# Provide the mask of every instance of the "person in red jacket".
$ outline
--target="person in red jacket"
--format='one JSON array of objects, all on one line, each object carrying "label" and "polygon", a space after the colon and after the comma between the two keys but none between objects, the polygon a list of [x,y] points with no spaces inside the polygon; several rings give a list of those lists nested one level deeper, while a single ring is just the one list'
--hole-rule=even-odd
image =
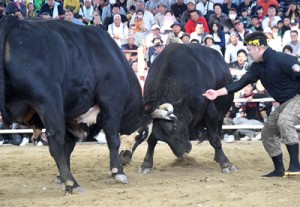
[{"label": "person in red jacket", "polygon": [[199,16],[196,10],[194,10],[190,12],[191,16],[191,19],[187,22],[185,27],[186,33],[190,34],[195,31],[195,30],[197,23],[203,23],[204,27],[204,32],[209,33],[209,29],[206,19],[203,17]]},{"label": "person in red jacket", "polygon": [[278,10],[279,4],[277,1],[278,0],[258,0],[258,6],[262,6],[264,11],[263,14],[264,16],[268,15],[268,8],[269,10],[270,5],[274,5]]}]

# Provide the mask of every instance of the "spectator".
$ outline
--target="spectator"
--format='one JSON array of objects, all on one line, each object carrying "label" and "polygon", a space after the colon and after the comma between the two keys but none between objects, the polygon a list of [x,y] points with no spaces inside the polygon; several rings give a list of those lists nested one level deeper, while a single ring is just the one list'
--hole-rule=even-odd
[{"label": "spectator", "polygon": [[[91,3],[91,4],[93,8],[93,10],[98,10],[98,11],[100,15],[100,17],[101,17],[103,13],[103,9],[104,9],[106,5],[107,7],[107,0],[93,0]],[[81,1],[83,0],[79,0]]]},{"label": "spectator", "polygon": [[163,17],[163,22],[161,27],[162,31],[162,32],[164,35],[168,35],[168,34],[173,31],[172,30],[171,26],[176,20],[175,16],[174,16],[172,11],[171,10],[167,10],[169,11],[166,11]]},{"label": "spectator", "polygon": [[231,72],[233,76],[233,80],[235,81],[240,79],[248,70],[249,65],[248,60],[248,55],[246,51],[247,50],[241,49],[237,51],[237,60],[232,62],[231,64],[232,64],[234,68],[233,72],[232,70]]},{"label": "spectator", "polygon": [[43,4],[40,11],[40,14],[43,14],[45,12],[49,13],[52,19],[64,19],[64,11],[62,5],[54,0],[48,0],[47,3]]},{"label": "spectator", "polygon": [[15,0],[11,1],[7,4],[6,9],[6,14],[9,15],[15,14],[15,12],[17,9],[21,10],[22,14],[23,17],[27,17],[26,16],[27,11],[26,4],[24,3],[20,0]]},{"label": "spectator", "polygon": [[210,33],[213,37],[214,41],[214,44],[219,45],[221,49],[223,56],[225,52],[226,39],[225,41],[225,33],[221,28],[218,22],[214,22],[212,25],[211,30],[210,28]]},{"label": "spectator", "polygon": [[[298,21],[291,21],[291,26],[290,30],[286,30],[282,39],[282,44],[284,45],[288,44],[291,40],[291,34],[290,36],[291,31],[296,30],[298,32],[299,35],[300,32]],[[300,38],[298,34],[298,40],[300,40]]]},{"label": "spectator", "polygon": [[[127,38],[127,43],[122,45],[121,48],[123,50],[131,51],[136,50],[138,50],[138,46],[134,44],[135,42],[135,35],[133,34],[129,34]],[[132,61],[136,61],[137,59],[137,52],[130,52],[130,60]]]},{"label": "spectator", "polygon": [[246,9],[248,17],[249,16],[253,16],[256,12],[257,6],[256,1],[249,0],[245,0],[238,5],[239,7],[238,11],[242,12],[243,9]]},{"label": "spectator", "polygon": [[[159,37],[161,36],[157,36],[155,37],[154,37],[152,41],[153,45],[148,48],[147,55],[147,66],[150,67],[152,63],[151,61],[155,60],[153,59],[156,58],[157,54],[157,53],[155,45],[163,45],[163,40]],[[160,47],[159,49],[161,49]]]},{"label": "spectator", "polygon": [[248,28],[249,27],[251,23],[251,19],[249,15],[248,14],[248,10],[245,8],[244,7],[241,11],[241,16],[240,18],[243,24],[244,24],[244,28]]},{"label": "spectator", "polygon": [[33,1],[35,9],[35,11],[37,15],[36,14],[37,18],[39,13],[40,15],[40,10],[42,5],[43,5],[45,1],[43,0],[37,0]]},{"label": "spectator", "polygon": [[108,25],[112,24],[114,21],[114,16],[118,14],[118,16],[119,14],[121,18],[121,22],[125,25],[127,26],[128,23],[126,22],[128,21],[126,15],[122,15],[120,12],[120,8],[121,8],[119,4],[117,3],[113,5],[112,6],[112,12],[111,16],[106,18],[105,22],[103,22],[104,25],[107,29],[108,27]]},{"label": "spectator", "polygon": [[236,32],[232,32],[230,35],[230,42],[226,47],[224,58],[227,63],[233,62],[237,60],[237,51],[241,49],[243,49],[247,51],[246,47],[245,47],[243,42],[238,39],[238,34]]},{"label": "spectator", "polygon": [[290,32],[290,36],[291,40],[287,45],[290,45],[292,47],[293,51],[293,53],[291,53],[299,59],[300,55],[300,41],[298,39],[298,35],[299,35],[297,30],[293,30]]},{"label": "spectator", "polygon": [[14,13],[14,15],[18,17],[19,20],[24,20],[24,17],[22,11],[20,9],[16,9]]},{"label": "spectator", "polygon": [[[7,144],[20,145],[22,143],[23,137],[23,135],[25,139],[25,136],[28,141],[29,139],[26,134],[24,135],[22,134],[12,133],[10,134],[0,134],[0,145]],[[12,125],[9,125],[5,123],[3,123],[2,118],[1,116],[0,130],[1,129],[15,129],[19,128],[19,125],[15,123],[12,123]]]},{"label": "spectator", "polygon": [[[137,26],[137,35],[142,39],[148,34],[151,32],[151,26],[155,23],[153,14],[150,12],[145,10],[145,4],[143,0],[138,0],[137,6],[137,10],[135,14],[132,17],[130,24],[136,24]],[[141,26],[138,25],[140,24]],[[137,17],[138,15],[138,19]]]},{"label": "spectator", "polygon": [[251,33],[251,31],[247,29],[244,28],[244,25],[241,19],[237,19],[234,24],[235,30],[237,32],[239,39],[239,40],[243,42],[244,38],[247,34]]},{"label": "spectator", "polygon": [[71,9],[73,11],[73,15],[77,15],[79,14],[80,4],[79,0],[64,0],[63,3],[63,8],[64,10],[69,9]]},{"label": "spectator", "polygon": [[148,0],[145,4],[145,10],[149,11],[150,12],[154,15],[155,15],[159,12],[158,9],[159,4],[163,1],[161,0]]},{"label": "spectator", "polygon": [[65,12],[65,20],[68,21],[69,21],[75,24],[80,25],[86,25],[79,20],[80,19],[75,18],[73,13],[71,9],[66,9]]},{"label": "spectator", "polygon": [[[104,6],[102,12],[101,16],[101,20],[104,24],[106,22],[106,18],[108,18],[112,16],[113,16],[112,13],[113,6],[116,2],[116,0],[107,0],[107,5]],[[123,7],[120,7],[120,13],[118,14],[125,15],[126,15],[125,11],[124,11]]]},{"label": "spectator", "polygon": [[276,10],[279,6],[279,2],[278,4],[277,0],[258,0],[258,6],[262,6],[263,8],[263,16],[267,16],[268,14],[268,10],[270,6],[272,6],[276,8]]},{"label": "spectator", "polygon": [[287,54],[293,55],[293,48],[289,45],[285,45],[282,50],[282,52],[286,53]]},{"label": "spectator", "polygon": [[127,6],[127,0],[117,0],[117,2],[120,6],[121,7],[122,7],[125,12],[126,15],[128,13]]},{"label": "spectator", "polygon": [[195,30],[197,23],[203,23],[204,27],[204,32],[209,33],[209,30],[208,25],[204,17],[199,16],[196,10],[192,10],[190,14],[191,14],[191,19],[187,22],[185,27],[186,33],[190,34],[195,31]]},{"label": "spectator", "polygon": [[200,22],[201,23],[197,23],[195,30],[195,32],[193,32],[190,34],[190,38],[193,39],[199,40],[197,41],[201,44],[205,43],[204,42],[205,35],[206,37],[208,33],[204,32],[204,24]]},{"label": "spectator", "polygon": [[52,19],[52,18],[48,12],[42,12],[44,13],[40,14],[41,18],[45,20],[48,20]]},{"label": "spectator", "polygon": [[83,18],[83,23],[87,24],[92,20],[93,16],[94,7],[92,6],[91,1],[92,0],[84,0],[84,5],[80,8],[79,13]]},{"label": "spectator", "polygon": [[129,23],[131,20],[133,15],[136,11],[136,7],[134,6],[130,6],[129,11],[126,16]]},{"label": "spectator", "polygon": [[35,8],[33,3],[29,3],[27,6],[27,12],[26,17],[31,18],[36,18],[37,16],[36,11],[35,13]]},{"label": "spectator", "polygon": [[257,15],[259,20],[259,25],[262,26],[262,23],[265,18],[265,15],[263,13],[263,7],[262,6],[258,6],[256,12]]},{"label": "spectator", "polygon": [[291,29],[291,22],[289,17],[284,17],[283,21],[283,25],[281,29],[281,37],[283,38],[286,31]]},{"label": "spectator", "polygon": [[121,15],[117,14],[115,14],[113,20],[114,18],[113,23],[108,26],[108,32],[118,45],[121,47],[122,39],[128,35],[128,28],[126,24],[121,22]]},{"label": "spectator", "polygon": [[157,9],[157,11],[154,17],[154,20],[156,24],[158,24],[162,29],[163,25],[164,17],[167,10],[167,8],[166,4],[162,1],[158,4]]},{"label": "spectator", "polygon": [[163,51],[164,47],[163,43],[157,43],[153,46],[155,47],[155,53],[151,55],[150,62],[150,66],[154,61],[159,55],[162,51]]},{"label": "spectator", "polygon": [[199,44],[200,44],[199,40],[198,39],[194,39],[190,38],[190,43]]},{"label": "spectator", "polygon": [[210,15],[214,13],[213,7],[214,3],[208,0],[201,0],[196,6],[196,10],[200,11],[208,22],[209,20]]},{"label": "spectator", "polygon": [[182,42],[185,44],[189,43],[190,37],[190,35],[186,33],[184,33],[181,38]]},{"label": "spectator", "polygon": [[182,15],[187,9],[187,5],[185,3],[184,5],[184,0],[176,0],[176,3],[171,6],[171,9],[177,21],[180,22]]},{"label": "spectator", "polygon": [[104,30],[106,30],[103,24],[102,24],[99,12],[96,10],[94,10],[92,16],[93,14],[93,18],[92,19],[88,25],[90,25],[98,27]]},{"label": "spectator", "polygon": [[139,0],[127,0],[127,6],[126,6],[128,11],[129,11],[131,6],[134,6],[136,8],[138,1]]},{"label": "spectator", "polygon": [[288,9],[285,14],[286,17],[289,17],[290,21],[291,20],[297,21],[299,16],[299,8],[297,7],[297,3],[295,0],[293,3],[292,1],[288,7]]},{"label": "spectator", "polygon": [[145,43],[144,45],[147,49],[152,46],[154,45],[153,40],[154,37],[161,37],[161,34],[159,25],[155,24],[151,27],[151,33],[147,35],[145,39]]},{"label": "spectator", "polygon": [[233,8],[239,13],[239,9],[237,4],[233,3],[232,0],[225,0],[225,1],[222,5],[222,12],[227,15],[229,15],[229,11],[232,7]]},{"label": "spectator", "polygon": [[204,41],[204,45],[213,49],[219,52],[222,57],[223,55],[222,53],[219,45],[215,45],[214,42],[213,36],[209,34],[205,36]]},{"label": "spectator", "polygon": [[281,52],[282,50],[282,39],[279,35],[279,28],[277,26],[273,26],[271,30],[271,34],[272,34],[271,38],[268,42],[268,44],[272,49],[278,51],[276,52]]},{"label": "spectator", "polygon": [[167,45],[174,43],[183,43],[182,39],[181,38],[183,35],[184,34],[182,30],[181,32],[181,25],[178,21],[174,22],[171,26],[171,27],[173,31],[170,33],[168,35],[166,42]]},{"label": "spectator", "polygon": [[4,16],[6,15],[6,10],[4,5],[6,5],[4,3],[0,2],[0,19]]},{"label": "spectator", "polygon": [[248,28],[253,32],[256,31],[263,31],[263,29],[259,23],[259,19],[257,15],[253,15],[251,18],[251,23]]},{"label": "spectator", "polygon": [[188,0],[187,3],[187,10],[183,12],[182,16],[180,20],[181,25],[185,27],[185,26],[187,23],[191,18],[191,13],[195,11],[197,12],[198,16],[203,16],[201,12],[197,10],[196,11],[196,7],[195,0]]},{"label": "spectator", "polygon": [[235,22],[238,18],[237,16],[238,16],[237,10],[234,8],[230,8],[229,11],[228,17],[229,17],[226,21],[225,19],[224,28],[224,32],[229,33],[229,34],[235,30],[234,26]]},{"label": "spectator", "polygon": [[214,6],[214,14],[211,15],[209,19],[208,25],[211,27],[213,23],[217,21],[222,28],[224,27],[225,23],[228,18],[228,16],[226,14],[222,13],[222,5],[218,3],[215,3]]},{"label": "spectator", "polygon": [[271,27],[276,26],[278,21],[282,19],[278,16],[276,16],[276,8],[274,6],[270,6],[268,10],[268,17],[267,17],[263,20],[262,25],[263,29],[265,29],[266,27],[273,28]]}]

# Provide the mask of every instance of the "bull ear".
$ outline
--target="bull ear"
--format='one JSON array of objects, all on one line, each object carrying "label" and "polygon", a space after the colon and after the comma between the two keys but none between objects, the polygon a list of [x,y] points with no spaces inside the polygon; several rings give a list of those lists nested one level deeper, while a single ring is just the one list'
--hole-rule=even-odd
[{"label": "bull ear", "polygon": [[144,112],[147,114],[151,114],[157,107],[158,109],[158,105],[156,101],[148,101],[148,102],[144,104]]}]

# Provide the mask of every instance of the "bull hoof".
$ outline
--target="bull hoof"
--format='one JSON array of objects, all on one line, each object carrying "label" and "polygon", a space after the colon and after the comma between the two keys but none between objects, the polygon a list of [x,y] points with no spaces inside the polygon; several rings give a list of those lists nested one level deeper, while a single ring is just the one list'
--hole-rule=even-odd
[{"label": "bull hoof", "polygon": [[233,173],[237,173],[238,170],[237,169],[234,165],[232,165],[226,168],[222,168],[222,173],[227,174],[231,173],[230,172],[230,169]]},{"label": "bull hoof", "polygon": [[140,167],[138,170],[138,173],[142,174],[141,173],[145,174],[149,174],[152,170],[152,168],[144,168]]},{"label": "bull hoof", "polygon": [[61,188],[64,193],[65,196],[72,194],[81,195],[84,193],[83,189],[79,186],[74,186],[74,182],[72,181],[68,181],[65,183],[61,183]]},{"label": "bull hoof", "polygon": [[57,184],[61,184],[61,177],[58,175],[56,175],[54,179],[54,182]]},{"label": "bull hoof", "polygon": [[128,184],[128,180],[126,176],[123,174],[117,174],[114,178],[117,183]]}]

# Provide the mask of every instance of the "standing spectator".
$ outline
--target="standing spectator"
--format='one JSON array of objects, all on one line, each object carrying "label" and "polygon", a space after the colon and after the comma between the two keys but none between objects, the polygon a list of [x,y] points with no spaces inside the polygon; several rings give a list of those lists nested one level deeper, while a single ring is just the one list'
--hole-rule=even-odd
[{"label": "standing spectator", "polygon": [[26,17],[27,7],[26,9],[26,4],[24,3],[20,0],[14,0],[12,1],[11,1],[7,4],[6,9],[6,13],[7,15],[11,15],[14,14],[17,9],[21,10],[23,17]]},{"label": "standing spectator", "polygon": [[171,9],[177,21],[180,22],[182,15],[184,12],[185,11],[187,10],[187,5],[183,3],[185,2],[182,0],[176,0],[176,3],[172,5],[171,4]]},{"label": "standing spectator", "polygon": [[181,25],[180,23],[176,21],[177,22],[175,22],[171,25],[172,31],[173,32],[169,33],[166,41],[167,46],[168,44],[177,43],[183,43],[182,39],[181,38],[183,35],[184,34],[182,30],[181,32]]},{"label": "standing spectator", "polygon": [[156,15],[159,11],[158,12],[158,7],[161,2],[164,2],[161,0],[148,0],[145,4],[145,10],[146,10],[150,12],[154,15]]},{"label": "standing spectator", "polygon": [[290,36],[291,40],[287,45],[290,45],[292,47],[293,51],[293,53],[292,54],[298,58],[300,57],[300,41],[298,39],[298,35],[299,35],[297,30],[293,30],[290,32]]},{"label": "standing spectator", "polygon": [[238,13],[239,13],[239,9],[238,5],[232,2],[232,0],[225,0],[225,3],[222,4],[222,12],[227,15],[229,14],[229,10],[232,8],[235,8],[237,12]]},{"label": "standing spectator", "polygon": [[202,23],[197,23],[195,30],[195,32],[193,32],[190,34],[190,38],[193,39],[194,39],[198,40],[200,44],[203,44],[204,43],[204,39],[206,35],[207,37],[208,33],[204,32],[204,24]]},{"label": "standing spectator", "polygon": [[204,27],[204,32],[209,33],[209,28],[207,23],[204,17],[199,16],[196,10],[192,10],[190,14],[191,14],[191,19],[187,22],[185,27],[186,33],[190,34],[195,31],[195,30],[197,23],[203,23]]},{"label": "standing spectator", "polygon": [[257,31],[263,31],[263,29],[259,23],[259,19],[257,15],[253,15],[251,18],[251,25],[250,23],[249,28],[252,32]]},{"label": "standing spectator", "polygon": [[66,9],[65,12],[65,20],[73,23],[79,25],[86,25],[83,23],[78,19],[74,17],[74,14],[71,9]]},{"label": "standing spectator", "polygon": [[278,4],[277,0],[258,0],[258,6],[262,6],[263,8],[263,16],[267,16],[268,14],[268,10],[271,5],[275,7],[277,9],[279,6],[279,2]]},{"label": "standing spectator", "polygon": [[128,35],[128,28],[126,24],[121,22],[121,15],[117,14],[115,14],[113,18],[113,23],[108,26],[108,32],[115,41],[119,46],[120,47],[121,47],[122,39]]},{"label": "standing spectator", "polygon": [[25,15],[29,18],[36,18],[37,17],[37,13],[35,12],[35,8],[33,3],[29,3],[27,6],[27,15]]},{"label": "standing spectator", "polygon": [[214,41],[214,44],[219,45],[221,49],[223,56],[225,52],[226,39],[225,38],[225,33],[221,28],[218,22],[214,22],[212,25],[211,30],[210,28],[210,33],[213,37]]},{"label": "standing spectator", "polygon": [[196,10],[200,11],[206,19],[208,22],[210,15],[214,13],[213,7],[214,3],[208,0],[201,0],[196,6]]},{"label": "standing spectator", "polygon": [[[291,175],[300,174],[299,155],[299,141],[297,132],[295,128],[300,122],[298,115],[300,112],[300,68],[298,60],[296,58],[284,53],[275,51],[267,47],[267,38],[262,32],[255,32],[248,35],[245,39],[249,53],[254,62],[251,66],[251,69],[238,81],[229,84],[224,87],[217,90],[208,89],[203,95],[210,100],[215,100],[217,97],[233,93],[252,82],[260,80],[267,91],[280,105],[275,110],[271,112],[261,132],[262,141],[265,149],[271,158],[275,169],[269,173],[262,176],[265,177],[282,177],[285,175]],[[289,169],[285,172],[281,147],[282,142],[286,145],[290,159]]]},{"label": "standing spectator", "polygon": [[276,16],[276,8],[274,6],[270,6],[268,10],[268,17],[267,17],[263,20],[262,25],[263,29],[265,29],[267,27],[272,28],[272,27],[277,25],[277,22],[281,20],[282,19],[278,16]]},{"label": "standing spectator", "polygon": [[80,7],[80,3],[79,0],[64,0],[63,2],[63,6],[64,10],[69,9],[71,9],[72,10],[74,15],[78,15]]},{"label": "standing spectator", "polygon": [[91,1],[92,0],[84,0],[84,5],[80,8],[79,13],[83,18],[83,22],[86,24],[87,24],[92,20],[93,16],[94,7],[92,6]]},{"label": "standing spectator", "polygon": [[226,14],[222,13],[222,5],[218,3],[215,3],[214,6],[214,14],[211,15],[209,19],[208,25],[211,27],[213,23],[217,21],[218,23],[219,21],[220,26],[223,28],[227,19],[228,19],[228,16]]},{"label": "standing spectator", "polygon": [[238,39],[238,34],[236,32],[232,32],[230,35],[230,42],[226,47],[224,58],[227,63],[233,62],[237,60],[237,51],[241,49],[245,49],[247,51],[246,47],[245,47],[243,42]]},{"label": "standing spectator", "polygon": [[[136,24],[137,26],[137,33],[143,33],[139,36],[141,37],[144,37],[149,33],[151,32],[151,26],[155,23],[153,14],[150,12],[145,10],[145,4],[143,0],[138,0],[137,6],[137,10],[135,14],[132,17],[130,24]],[[142,23],[143,27],[142,30],[137,24],[137,20],[142,20],[143,24]],[[141,21],[138,21],[139,22],[141,23]]]},{"label": "standing spectator", "polygon": [[191,14],[194,10],[195,11],[197,12],[198,16],[203,16],[201,12],[197,10],[196,9],[196,7],[195,0],[188,0],[187,5],[187,10],[183,12],[182,16],[180,20],[181,25],[185,27],[186,23],[191,19]]},{"label": "standing spectator", "polygon": [[50,15],[52,19],[64,19],[64,11],[62,5],[54,0],[48,0],[48,2],[42,5],[40,12],[40,14],[43,14],[45,12],[49,13],[49,15]]}]

